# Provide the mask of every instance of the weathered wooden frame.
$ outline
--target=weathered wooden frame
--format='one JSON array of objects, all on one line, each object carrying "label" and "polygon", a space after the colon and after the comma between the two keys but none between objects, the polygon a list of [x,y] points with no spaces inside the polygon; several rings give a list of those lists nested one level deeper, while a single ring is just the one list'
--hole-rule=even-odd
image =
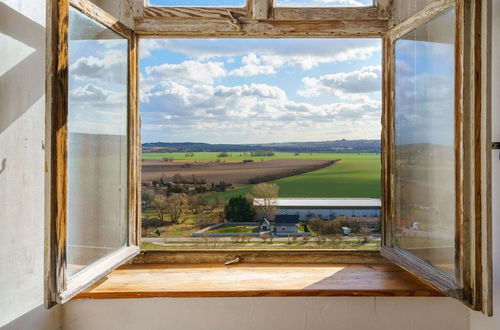
[{"label": "weathered wooden frame", "polygon": [[[47,138],[48,157],[47,168],[49,199],[47,216],[49,217],[46,250],[46,306],[50,307],[58,303],[63,303],[120,265],[128,261],[139,253],[139,238],[137,234],[140,208],[140,172],[139,119],[137,109],[137,73],[138,45],[137,38],[132,30],[88,0],[48,1],[48,43],[47,56],[48,60],[47,71],[47,121],[48,125]],[[68,171],[67,167],[68,109],[68,38],[69,11],[70,6],[74,8],[129,40],[128,57],[129,79],[128,112],[128,217],[129,234],[127,246],[119,250],[95,264],[89,266],[69,280],[67,276],[67,191]]]},{"label": "weathered wooden frame", "polygon": [[135,6],[135,32],[141,37],[252,37],[256,38],[295,37],[380,37],[385,33],[392,9],[392,0],[376,0],[376,5],[367,7],[338,7],[310,8],[276,7],[273,0],[247,0],[247,6],[240,8],[198,7],[162,7],[144,6],[143,1],[138,1]]},{"label": "weathered wooden frame", "polygon": [[[481,0],[468,1],[462,0],[439,0],[433,2],[406,20],[389,30],[384,39],[384,80],[383,143],[386,147],[383,150],[383,200],[384,224],[381,254],[389,260],[409,271],[447,295],[459,299],[474,310],[480,310],[488,315],[492,315],[491,288],[491,219],[490,162],[488,149],[490,145],[489,110],[483,104],[487,99],[483,94],[481,85],[484,81],[485,67],[481,62],[482,48],[485,44],[481,34],[483,28]],[[428,264],[409,252],[394,246],[393,236],[395,219],[394,178],[394,78],[394,45],[396,40],[407,33],[437,17],[451,8],[455,8],[456,20],[455,35],[455,146],[456,168],[456,220],[455,255],[456,273],[454,278]]]}]

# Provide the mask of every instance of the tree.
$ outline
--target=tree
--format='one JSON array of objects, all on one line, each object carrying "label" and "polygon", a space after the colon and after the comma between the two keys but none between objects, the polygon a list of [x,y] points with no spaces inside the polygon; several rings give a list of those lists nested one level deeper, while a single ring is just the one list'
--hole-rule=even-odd
[{"label": "tree", "polygon": [[276,200],[278,196],[279,186],[275,184],[260,183],[254,186],[252,192],[253,198],[259,199],[258,206],[259,212],[265,217],[269,219],[275,216],[278,210],[276,204]]},{"label": "tree", "polygon": [[164,215],[168,212],[167,209],[168,204],[166,196],[160,195],[155,195],[151,204],[151,205],[155,210],[157,212],[158,216],[161,221],[164,221]]},{"label": "tree", "polygon": [[225,218],[233,222],[250,222],[254,220],[256,213],[251,202],[244,197],[240,195],[241,196],[231,198],[227,204],[224,209]]},{"label": "tree", "polygon": [[216,196],[215,198],[209,200],[207,207],[208,211],[212,214],[212,216],[220,222],[223,221],[224,215],[224,202],[220,197]]},{"label": "tree", "polygon": [[190,210],[192,214],[199,214],[203,212],[207,203],[205,199],[199,196],[195,195],[190,197],[189,198],[189,202]]},{"label": "tree", "polygon": [[173,222],[178,223],[181,216],[188,210],[189,206],[187,195],[182,193],[183,194],[176,194],[172,195],[167,198],[167,210],[171,217],[172,221]]},{"label": "tree", "polygon": [[144,201],[146,205],[150,205],[152,202],[154,198],[152,194],[146,191],[144,191],[141,193],[141,197],[142,201]]}]

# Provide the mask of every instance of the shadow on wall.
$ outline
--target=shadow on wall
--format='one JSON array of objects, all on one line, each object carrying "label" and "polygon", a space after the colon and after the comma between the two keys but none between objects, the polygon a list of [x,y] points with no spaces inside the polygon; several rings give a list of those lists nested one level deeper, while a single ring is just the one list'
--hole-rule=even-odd
[{"label": "shadow on wall", "polygon": [[[0,3],[0,33],[35,50],[27,56],[0,76],[0,134],[27,111],[31,106],[43,96],[45,92],[44,87],[40,82],[45,80],[45,27],[33,21],[1,2]],[[21,97],[20,89],[23,92]],[[19,94],[19,98],[14,96]]]}]

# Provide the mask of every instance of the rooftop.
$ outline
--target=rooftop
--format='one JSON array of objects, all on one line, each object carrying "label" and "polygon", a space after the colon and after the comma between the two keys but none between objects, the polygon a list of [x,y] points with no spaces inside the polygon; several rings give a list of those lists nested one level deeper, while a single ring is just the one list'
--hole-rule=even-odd
[{"label": "rooftop", "polygon": [[[361,198],[355,198],[351,199],[347,198],[278,198],[273,200],[275,201],[272,203],[278,207],[298,207],[321,208],[328,208],[332,207],[343,208],[381,208],[381,199]],[[254,205],[260,205],[264,203],[263,199],[257,198],[254,201]]]}]

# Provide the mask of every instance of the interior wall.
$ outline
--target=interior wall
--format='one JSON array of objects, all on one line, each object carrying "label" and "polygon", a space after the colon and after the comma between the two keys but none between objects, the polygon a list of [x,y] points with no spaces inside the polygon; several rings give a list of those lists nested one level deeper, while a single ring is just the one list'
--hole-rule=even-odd
[{"label": "interior wall", "polygon": [[[477,312],[471,312],[470,325],[470,330],[495,330],[500,329],[500,225],[500,206],[498,202],[500,198],[500,150],[492,150],[492,195],[493,217],[492,222],[493,230],[492,234],[493,240],[493,302],[494,306],[493,311],[493,317],[486,317],[482,314]],[[492,56],[491,60],[492,98],[492,141],[500,141],[500,93],[498,92],[500,89],[500,1],[493,0],[491,13],[492,17]]]},{"label": "interior wall", "polygon": [[45,124],[45,28],[46,2],[42,0],[0,0],[0,202],[0,327],[10,323],[9,328],[23,328],[14,320],[24,315],[23,322],[35,321],[42,330],[45,324],[48,329],[57,329],[59,321],[59,309],[54,309],[47,313],[43,307],[44,297],[44,149]]},{"label": "interior wall", "polygon": [[248,298],[167,298],[100,300],[74,300],[64,306],[63,321],[63,329],[80,330],[89,330],[168,329],[197,330],[201,329],[234,330],[249,330],[262,329],[285,330],[306,329],[317,330],[327,329],[344,330],[362,329],[379,330],[408,330],[412,329],[439,330],[468,330],[468,316],[466,308],[460,303],[450,298],[423,298],[411,297],[407,298],[329,297],[291,297],[274,298],[268,297]]},{"label": "interior wall", "polygon": [[393,0],[393,17],[391,20],[391,25],[395,25],[401,22],[423,8],[434,0]]}]

